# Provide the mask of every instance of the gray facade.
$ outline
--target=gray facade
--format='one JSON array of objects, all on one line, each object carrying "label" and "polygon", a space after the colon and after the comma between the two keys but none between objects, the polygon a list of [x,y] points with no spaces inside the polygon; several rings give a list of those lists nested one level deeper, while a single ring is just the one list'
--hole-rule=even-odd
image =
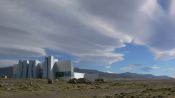
[{"label": "gray facade", "polygon": [[22,78],[28,78],[28,69],[29,61],[28,60],[24,60],[22,66]]},{"label": "gray facade", "polygon": [[43,78],[48,79],[53,79],[53,69],[55,61],[54,63],[54,57],[52,56],[48,56],[47,58],[46,56],[43,66]]},{"label": "gray facade", "polygon": [[72,65],[71,61],[67,61],[69,60],[65,61],[67,60],[63,61],[59,61],[55,63],[53,71],[54,77],[55,79],[68,80],[74,77],[74,69]]},{"label": "gray facade", "polygon": [[36,68],[39,63],[39,61],[35,60],[29,60],[31,61],[27,60],[19,60],[18,64],[13,66],[13,78],[18,78],[16,79],[25,78],[35,78],[36,76],[36,70],[37,72]]},{"label": "gray facade", "polygon": [[37,67],[40,62],[36,60],[31,60],[29,61],[28,70],[28,78],[37,78],[37,72],[36,74],[37,70]]}]

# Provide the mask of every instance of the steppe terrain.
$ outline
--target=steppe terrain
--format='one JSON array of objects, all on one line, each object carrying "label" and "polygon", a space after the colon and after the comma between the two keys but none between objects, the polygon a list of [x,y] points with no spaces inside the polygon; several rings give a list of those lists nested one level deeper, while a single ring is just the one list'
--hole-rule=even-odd
[{"label": "steppe terrain", "polygon": [[56,81],[55,80],[53,84],[48,84],[47,81],[48,80],[30,79],[19,80],[7,79],[0,79],[0,98],[175,98],[175,80],[118,80],[114,81],[96,82],[89,84],[74,84],[68,83],[65,81]]}]

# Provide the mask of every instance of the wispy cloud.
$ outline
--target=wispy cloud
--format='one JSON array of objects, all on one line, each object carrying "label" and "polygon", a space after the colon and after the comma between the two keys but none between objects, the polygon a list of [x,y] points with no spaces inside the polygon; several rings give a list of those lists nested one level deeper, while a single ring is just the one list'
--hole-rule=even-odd
[{"label": "wispy cloud", "polygon": [[175,68],[168,68],[164,70],[169,71],[173,71],[174,73],[175,69]]},{"label": "wispy cloud", "polygon": [[142,70],[148,72],[159,69],[161,68],[157,66],[145,66],[147,67],[143,67]]},{"label": "wispy cloud", "polygon": [[3,67],[10,66],[18,63],[17,62],[16,60],[0,60],[0,67]]},{"label": "wispy cloud", "polygon": [[142,66],[141,64],[131,64],[126,66],[120,69],[125,72],[129,72],[134,70],[139,67],[143,67]]},{"label": "wispy cloud", "polygon": [[108,70],[104,72],[111,73],[116,73],[109,70]]},{"label": "wispy cloud", "polygon": [[110,69],[112,67],[108,65],[109,66],[105,66],[105,68]]},{"label": "wispy cloud", "polygon": [[139,71],[148,72],[159,69],[161,68],[158,66],[154,66],[156,65],[151,66],[139,64],[132,64],[128,65],[120,69],[124,72],[131,72],[136,70]]}]

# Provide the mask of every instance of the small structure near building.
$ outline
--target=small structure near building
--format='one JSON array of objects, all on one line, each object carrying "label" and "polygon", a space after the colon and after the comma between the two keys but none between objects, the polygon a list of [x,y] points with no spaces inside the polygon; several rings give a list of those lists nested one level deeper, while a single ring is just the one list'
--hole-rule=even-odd
[{"label": "small structure near building", "polygon": [[85,74],[85,73],[74,72],[74,77],[75,79],[84,78]]},{"label": "small structure near building", "polygon": [[99,75],[97,74],[92,74],[82,73],[74,72],[74,78],[77,79],[83,78],[86,79],[90,81],[94,81],[99,78]]}]

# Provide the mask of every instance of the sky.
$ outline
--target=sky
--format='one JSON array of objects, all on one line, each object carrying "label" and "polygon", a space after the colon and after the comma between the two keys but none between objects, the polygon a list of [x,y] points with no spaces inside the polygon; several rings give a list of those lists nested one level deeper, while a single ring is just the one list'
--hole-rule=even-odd
[{"label": "sky", "polygon": [[61,60],[72,60],[75,67],[98,70],[111,73],[117,73],[130,72],[143,74],[166,75],[173,77],[175,77],[175,32],[175,0],[0,0],[0,67],[10,66],[18,62],[19,59],[38,59],[42,61],[45,56],[52,55]]}]

